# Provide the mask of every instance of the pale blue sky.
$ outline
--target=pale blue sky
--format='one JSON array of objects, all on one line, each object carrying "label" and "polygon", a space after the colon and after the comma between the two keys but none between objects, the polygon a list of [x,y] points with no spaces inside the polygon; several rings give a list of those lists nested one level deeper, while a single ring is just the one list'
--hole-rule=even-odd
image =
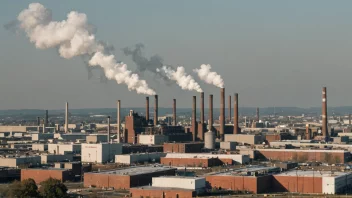
[{"label": "pale blue sky", "polygon": [[[62,0],[58,1],[38,1],[52,10],[55,21],[65,19],[68,12],[76,10],[87,14],[89,22],[97,27],[97,38],[115,46],[117,58],[127,63],[132,70],[136,67],[129,57],[124,56],[120,49],[140,42],[146,44],[145,52],[148,57],[155,54],[162,56],[166,64],[185,66],[187,71],[198,80],[206,94],[213,93],[215,97],[215,106],[219,106],[219,90],[213,86],[202,83],[191,70],[204,63],[209,64],[225,79],[226,95],[239,92],[240,106],[295,106],[300,107],[321,106],[321,86],[328,86],[328,104],[332,106],[351,105],[352,92],[350,83],[352,55],[352,1],[347,0],[333,1],[313,0],[277,1],[240,1],[230,0],[226,1],[186,0],[169,1],[161,0],[139,1],[129,0],[121,1],[115,0],[105,1],[81,0],[71,1]],[[59,57],[55,49],[45,50],[38,50],[22,35],[16,35],[1,27],[0,35],[0,109],[38,108],[47,109],[63,108],[66,99],[72,108],[84,108],[115,107],[115,101],[121,98],[123,106],[144,106],[144,96],[128,91],[126,87],[111,81],[107,84],[99,83],[97,72],[94,79],[88,80],[86,69],[80,58],[66,60]],[[194,92],[184,91],[176,85],[169,87],[154,81],[152,74],[146,73],[143,77],[158,93],[160,106],[171,106],[172,98],[177,98],[179,107],[190,107]],[[27,7],[30,2],[21,0],[11,1],[0,0],[0,24],[5,24],[16,18],[20,11]]]}]

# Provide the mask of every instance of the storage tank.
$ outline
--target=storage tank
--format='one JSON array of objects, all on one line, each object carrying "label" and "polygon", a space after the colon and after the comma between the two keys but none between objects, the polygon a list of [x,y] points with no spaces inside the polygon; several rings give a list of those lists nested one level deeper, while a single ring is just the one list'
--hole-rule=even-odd
[{"label": "storage tank", "polygon": [[215,133],[211,131],[209,131],[205,133],[204,136],[204,148],[209,149],[215,149]]}]

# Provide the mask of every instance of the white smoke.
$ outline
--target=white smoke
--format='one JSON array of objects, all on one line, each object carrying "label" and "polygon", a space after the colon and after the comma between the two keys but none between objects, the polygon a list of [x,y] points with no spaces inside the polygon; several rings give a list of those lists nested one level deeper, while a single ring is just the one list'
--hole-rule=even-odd
[{"label": "white smoke", "polygon": [[184,90],[194,90],[198,92],[202,92],[202,90],[200,87],[200,86],[194,79],[191,75],[187,75],[187,74],[184,67],[180,66],[177,67],[176,71],[171,68],[172,67],[163,66],[161,69],[157,68],[157,72],[164,72],[169,79],[174,81]]},{"label": "white smoke", "polygon": [[104,54],[104,45],[97,41],[88,23],[86,14],[73,11],[68,14],[66,20],[60,21],[53,21],[51,11],[38,3],[31,3],[29,7],[21,12],[17,18],[20,24],[20,28],[24,30],[32,43],[34,43],[37,48],[42,49],[57,47],[61,57],[68,59],[75,57],[75,56],[88,55],[93,56],[88,63],[92,66],[99,66],[103,68],[108,79],[113,79],[119,84],[126,84],[129,90],[134,90],[138,93],[151,95],[155,95],[155,91],[149,88],[145,80],[140,80],[138,75],[133,73],[127,69],[127,65],[116,61],[114,55],[108,55]]},{"label": "white smoke", "polygon": [[220,88],[223,88],[224,86],[224,81],[220,75],[215,72],[212,72],[211,69],[211,65],[207,64],[209,65],[202,64],[200,67],[200,69],[194,69],[193,71],[197,73],[199,78],[209,84],[212,84]]}]

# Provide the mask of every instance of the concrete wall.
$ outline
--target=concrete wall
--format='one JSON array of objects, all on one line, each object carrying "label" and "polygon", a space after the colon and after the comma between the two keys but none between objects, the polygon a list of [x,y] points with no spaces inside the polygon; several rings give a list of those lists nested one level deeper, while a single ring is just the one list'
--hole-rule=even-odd
[{"label": "concrete wall", "polygon": [[71,154],[61,155],[57,155],[51,154],[53,155],[43,155],[39,156],[41,157],[41,163],[44,164],[56,162],[69,161],[73,161],[73,155]]},{"label": "concrete wall", "polygon": [[48,144],[32,144],[32,150],[37,151],[47,151],[48,149]]},{"label": "concrete wall", "polygon": [[167,136],[163,135],[155,134],[157,135],[144,135],[140,134],[139,136],[138,134],[138,142],[139,144],[150,145],[162,145],[163,143],[168,141],[168,140]]},{"label": "concrete wall", "polygon": [[40,156],[29,156],[29,157],[11,158],[0,158],[0,166],[11,167],[16,167],[21,165],[32,164],[36,165],[41,163],[41,159]]},{"label": "concrete wall", "polygon": [[220,142],[220,148],[225,150],[232,151],[236,150],[236,144],[238,143],[234,142]]},{"label": "concrete wall", "polygon": [[254,144],[261,144],[263,141],[263,137],[260,135],[241,134],[240,134],[225,134],[225,142],[236,142],[240,143],[253,145]]},{"label": "concrete wall", "polygon": [[20,132],[35,131],[37,131],[37,126],[0,126],[0,132],[9,132],[13,131]]},{"label": "concrete wall", "polygon": [[164,153],[140,153],[136,154],[131,154],[119,155],[115,155],[115,163],[127,164],[131,164],[141,162],[146,162],[154,160],[157,162],[159,162],[161,157],[165,157],[167,155]]},{"label": "concrete wall", "polygon": [[94,143],[107,142],[108,136],[107,138],[107,134],[91,134],[93,135],[86,136],[86,142],[89,143]]},{"label": "concrete wall", "polygon": [[81,151],[81,145],[79,144],[48,144],[48,152],[54,154],[59,154],[64,155],[66,153],[80,153]]},{"label": "concrete wall", "polygon": [[47,141],[48,139],[52,139],[54,138],[54,134],[52,133],[35,133],[31,134],[32,138],[32,141],[36,141],[43,140]]}]

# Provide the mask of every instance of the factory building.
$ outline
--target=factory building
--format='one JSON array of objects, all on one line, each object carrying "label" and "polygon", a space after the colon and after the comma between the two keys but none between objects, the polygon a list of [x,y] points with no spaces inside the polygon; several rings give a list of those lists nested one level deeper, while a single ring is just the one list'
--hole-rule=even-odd
[{"label": "factory building", "polygon": [[197,177],[190,177],[168,176],[164,176],[160,177],[152,177],[152,186],[146,186],[135,188],[130,188],[130,197],[159,197],[161,196],[166,197],[195,197],[200,194],[205,190],[206,184],[205,178]]},{"label": "factory building", "polygon": [[226,164],[232,165],[233,161],[232,163],[233,160],[229,158],[228,159],[224,158],[222,159],[211,157],[212,158],[206,157],[197,157],[193,158],[187,157],[175,157],[177,158],[171,157],[162,157],[160,161],[161,164],[170,166],[183,167],[203,167],[203,168],[216,166],[220,166]]},{"label": "factory building", "polygon": [[57,179],[63,182],[68,181],[73,181],[75,176],[72,171],[64,169],[49,168],[47,169],[21,169],[21,181],[28,179],[33,179],[36,183],[40,183],[50,178]]},{"label": "factory building", "polygon": [[342,193],[343,192],[352,186],[352,173],[348,172],[341,172],[319,171],[310,171],[312,170],[304,171],[294,171],[284,172],[278,175],[274,175],[273,186],[274,192],[290,192],[307,193],[330,194]]},{"label": "factory building", "polygon": [[57,162],[62,162],[67,161],[65,162],[73,161],[73,155],[71,154],[59,155],[61,154],[49,154],[47,155],[40,155],[41,159],[41,163],[44,164],[52,163]]},{"label": "factory building", "polygon": [[81,145],[79,144],[74,144],[70,143],[66,144],[62,143],[64,144],[48,144],[48,152],[52,154],[58,154],[63,155],[69,153],[75,153],[73,154],[81,153]]},{"label": "factory building", "polygon": [[146,162],[160,162],[160,158],[163,157],[167,156],[166,155],[165,153],[138,153],[134,154],[129,154],[119,155],[115,155],[115,163],[126,164],[130,164]]},{"label": "factory building", "polygon": [[292,161],[305,162],[310,161],[314,162],[316,161],[320,162],[324,162],[332,164],[339,163],[343,163],[347,162],[351,160],[351,156],[350,152],[343,150],[313,150],[291,149],[257,149],[257,157],[260,159],[272,160],[285,161]]},{"label": "factory building", "polygon": [[125,144],[122,146],[122,150],[123,154],[138,153],[142,153],[149,152],[147,153],[158,152],[163,152],[163,146],[161,145],[137,145]]},{"label": "factory building", "polygon": [[113,161],[115,160],[115,155],[122,154],[122,144],[118,143],[114,143],[110,144],[110,143],[90,144],[84,143],[86,144],[81,144],[81,161],[84,162],[103,163]]},{"label": "factory building", "polygon": [[230,154],[221,154],[203,153],[167,153],[163,160],[163,158],[160,160],[166,162],[166,159],[170,159],[168,161],[174,160],[171,162],[176,162],[173,164],[178,164],[178,160],[181,163],[181,159],[187,159],[183,161],[182,162],[189,160],[194,159],[218,158],[222,163],[223,164],[230,164],[228,165],[237,164],[244,164],[249,163],[250,160],[248,155]]},{"label": "factory building", "polygon": [[156,166],[141,166],[139,167],[130,167],[125,169],[121,169],[102,172],[93,172],[84,174],[84,187],[89,187],[94,186],[98,188],[103,188],[101,187],[108,188],[112,187],[115,189],[129,189],[132,187],[147,185],[150,185],[152,182],[152,178],[160,176],[171,175],[169,176],[175,175],[176,169],[172,168]]},{"label": "factory building", "polygon": [[168,141],[168,137],[164,135],[158,134],[148,135],[150,134],[139,134],[138,137],[138,143],[144,145],[162,145],[163,143]]},{"label": "factory building", "polygon": [[257,144],[262,144],[264,140],[264,139],[261,135],[249,134],[225,134],[225,142],[236,142],[244,144],[252,145]]},{"label": "factory building", "polygon": [[164,143],[163,147],[164,151],[164,152],[169,153],[196,153],[201,152],[204,146],[204,143],[200,142],[194,142],[192,143]]},{"label": "factory building", "polygon": [[269,167],[255,166],[253,167],[249,167],[238,169],[222,172],[211,173],[206,175],[206,180],[212,188],[230,189],[234,191],[246,191],[257,194],[258,193],[264,193],[271,192],[272,188],[272,173],[280,172],[280,169],[276,167]]},{"label": "factory building", "polygon": [[90,134],[92,135],[86,136],[86,142],[89,143],[96,143],[107,142],[108,140],[108,138],[107,134]]},{"label": "factory building", "polygon": [[33,141],[38,141],[42,140],[46,141],[50,139],[53,139],[54,137],[54,133],[33,133],[31,134],[32,140]]},{"label": "factory building", "polygon": [[16,180],[20,180],[21,174],[21,169],[5,167],[0,167],[0,182],[3,183],[7,183]]},{"label": "factory building", "polygon": [[0,166],[3,167],[27,167],[31,165],[35,166],[40,165],[41,161],[41,157],[39,156],[23,156],[19,157],[14,157],[0,158]]},{"label": "factory building", "polygon": [[220,149],[226,150],[228,151],[232,151],[236,150],[236,147],[237,143],[235,142],[220,142]]}]

